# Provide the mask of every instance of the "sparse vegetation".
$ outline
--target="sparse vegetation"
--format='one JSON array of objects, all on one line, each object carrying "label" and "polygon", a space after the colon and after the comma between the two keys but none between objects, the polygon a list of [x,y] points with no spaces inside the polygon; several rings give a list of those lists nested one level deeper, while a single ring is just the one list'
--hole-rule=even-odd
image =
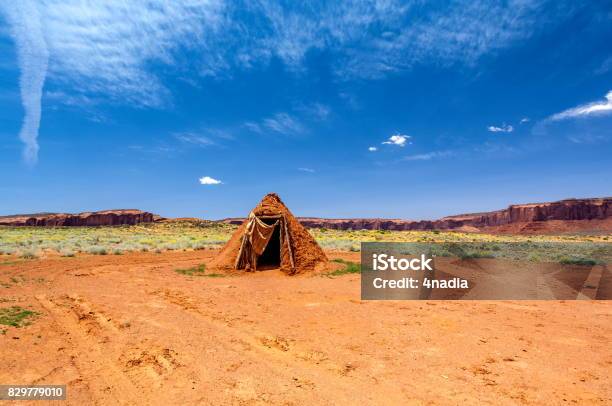
[{"label": "sparse vegetation", "polygon": [[[238,226],[221,223],[179,221],[167,223],[158,223],[110,227],[12,227],[0,226],[0,254],[18,255],[25,260],[33,259],[48,252],[55,252],[65,257],[71,257],[81,253],[99,255],[145,252],[160,253],[167,251],[199,250],[209,248],[218,248],[224,245]],[[310,232],[324,249],[331,250],[360,252],[362,242],[372,241],[385,242],[400,242],[431,245],[434,253],[440,256],[454,256],[466,259],[473,258],[498,258],[563,263],[564,259],[572,261],[582,258],[597,260],[603,256],[609,257],[609,235],[515,236],[440,231],[339,230],[325,229],[311,229]],[[199,273],[209,276],[214,274]]]},{"label": "sparse vegetation", "polygon": [[45,252],[56,252],[63,256],[69,257],[81,253],[100,255],[112,254],[117,255],[123,253],[140,251],[159,253],[170,250],[197,250],[209,248],[217,248],[225,244],[237,226],[206,222],[197,223],[191,222],[176,222],[174,223],[157,223],[128,226],[102,227],[14,227],[0,226],[0,255],[12,255],[16,254],[26,259],[33,259]]},{"label": "sparse vegetation", "polygon": [[31,323],[31,319],[37,316],[39,313],[17,306],[13,306],[6,308],[0,308],[0,324],[15,327],[21,327],[29,325]]},{"label": "sparse vegetation", "polygon": [[37,251],[30,249],[22,251],[19,257],[23,259],[35,259],[39,257]]},{"label": "sparse vegetation", "polygon": [[61,249],[60,251],[60,255],[63,257],[73,257],[75,256],[75,252],[73,250],[67,249]]},{"label": "sparse vegetation", "polygon": [[567,265],[589,266],[593,266],[598,264],[598,261],[594,259],[589,258],[563,257],[565,258],[561,258],[559,262],[562,264]]},{"label": "sparse vegetation", "polygon": [[463,260],[471,259],[488,258],[495,258],[495,257],[491,252],[483,251],[477,251],[475,252],[466,252],[462,253],[459,257]]},{"label": "sparse vegetation", "polygon": [[184,269],[176,269],[175,271],[180,274],[191,276],[200,276],[205,274],[205,264],[202,264],[195,267]]},{"label": "sparse vegetation", "polygon": [[329,276],[339,276],[347,274],[351,274],[360,273],[361,269],[361,265],[357,263],[340,259],[332,259],[332,262],[340,263],[346,266],[342,269],[337,270],[325,275]]},{"label": "sparse vegetation", "polygon": [[196,267],[189,268],[185,269],[175,269],[176,272],[184,275],[191,276],[205,277],[214,278],[224,277],[227,275],[216,273],[206,273],[206,268],[205,264],[201,264]]}]

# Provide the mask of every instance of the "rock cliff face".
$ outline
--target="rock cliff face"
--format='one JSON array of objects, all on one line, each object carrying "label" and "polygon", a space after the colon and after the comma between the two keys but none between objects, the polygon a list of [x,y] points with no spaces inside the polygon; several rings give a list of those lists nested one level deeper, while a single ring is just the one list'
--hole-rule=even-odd
[{"label": "rock cliff face", "polygon": [[[520,233],[533,233],[578,230],[582,231],[590,229],[608,231],[612,230],[612,198],[596,198],[592,199],[569,199],[555,202],[512,205],[506,209],[490,212],[450,216],[437,220],[414,221],[391,219],[339,219],[299,218],[300,222],[309,228],[348,229],[358,230],[362,229],[373,230],[397,230],[401,231],[416,230],[451,230]],[[240,224],[243,219],[227,219],[223,221],[233,224]]]},{"label": "rock cliff face", "polygon": [[515,223],[540,222],[555,220],[571,221],[580,220],[604,220],[612,217],[612,198],[598,198],[594,199],[569,199],[555,202],[512,205],[506,209],[487,213],[481,213],[447,217],[441,220],[452,220],[466,222],[471,226],[482,227],[498,226]]},{"label": "rock cliff face", "polygon": [[149,223],[154,221],[154,216],[152,213],[129,209],[127,210],[112,210],[93,212],[85,212],[76,214],[58,213],[49,213],[29,215],[21,215],[0,217],[0,225],[19,226],[102,226],[125,225],[132,225],[142,223]]}]

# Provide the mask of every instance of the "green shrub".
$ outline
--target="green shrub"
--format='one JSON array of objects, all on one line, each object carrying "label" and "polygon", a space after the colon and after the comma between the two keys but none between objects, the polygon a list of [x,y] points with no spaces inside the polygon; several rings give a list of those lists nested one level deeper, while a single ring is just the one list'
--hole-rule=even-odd
[{"label": "green shrub", "polygon": [[33,311],[22,308],[18,306],[13,306],[8,308],[0,308],[0,324],[6,325],[14,327],[20,327],[29,325],[30,323],[29,319],[30,319],[38,315],[38,313]]},{"label": "green shrub", "polygon": [[598,261],[589,258],[569,257],[565,257],[560,259],[559,263],[566,265],[590,266],[592,266],[597,265]]},{"label": "green shrub", "polygon": [[176,272],[184,275],[193,276],[201,276],[205,274],[205,268],[206,268],[205,264],[202,264],[195,267],[184,269],[177,269],[175,270]]},{"label": "green shrub", "polygon": [[459,254],[459,258],[463,260],[469,259],[488,258],[495,258],[495,257],[491,252],[485,251],[478,251],[476,252],[466,252]]},{"label": "green shrub", "polygon": [[352,262],[341,259],[334,259],[331,261],[346,265],[343,269],[340,269],[327,274],[329,276],[342,276],[340,275],[359,273],[361,272],[361,265],[357,263]]}]

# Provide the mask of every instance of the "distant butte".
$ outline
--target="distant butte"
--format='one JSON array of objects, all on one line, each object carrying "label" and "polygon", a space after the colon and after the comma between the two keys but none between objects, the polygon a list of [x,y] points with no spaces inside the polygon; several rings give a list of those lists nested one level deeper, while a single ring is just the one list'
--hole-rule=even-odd
[{"label": "distant butte", "polygon": [[142,223],[150,223],[154,221],[155,214],[134,209],[120,209],[91,212],[85,212],[76,214],[62,213],[49,213],[23,214],[8,216],[0,216],[0,225],[15,226],[103,226],[126,225],[132,225]]},{"label": "distant butte", "polygon": [[[535,203],[512,205],[505,209],[491,212],[465,214],[449,216],[436,220],[424,220],[418,221],[394,219],[366,218],[340,219],[327,219],[307,217],[298,218],[308,228],[323,228],[345,230],[351,229],[356,230],[364,229],[371,230],[397,230],[401,231],[418,230],[450,230],[470,232],[478,232],[520,234],[536,234],[578,232],[612,232],[612,197],[604,198],[570,199],[545,203]],[[221,221],[233,224],[240,224],[243,219],[226,219]]]},{"label": "distant butte", "polygon": [[[410,220],[371,218],[334,219],[302,217],[298,220],[308,228],[323,228],[343,230],[395,230],[399,231],[420,230],[441,230],[514,234],[537,234],[583,232],[612,233],[612,196],[604,198],[568,199],[554,202],[511,205],[505,209],[496,211],[448,216],[441,219],[414,221]],[[163,221],[201,221],[197,219],[165,219],[151,213],[134,209],[118,209],[74,214],[64,213],[49,213],[23,214],[8,216],[0,216],[0,225],[15,226],[101,226],[130,225]],[[230,224],[241,224],[244,218],[229,218],[218,221]]]}]

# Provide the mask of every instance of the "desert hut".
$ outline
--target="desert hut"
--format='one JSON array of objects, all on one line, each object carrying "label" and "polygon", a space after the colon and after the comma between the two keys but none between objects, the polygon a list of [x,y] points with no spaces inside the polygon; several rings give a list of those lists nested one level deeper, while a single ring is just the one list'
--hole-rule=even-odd
[{"label": "desert hut", "polygon": [[269,193],[262,200],[250,213],[210,265],[212,268],[232,270],[254,271],[258,269],[279,268],[287,274],[295,274],[314,270],[317,264],[327,261],[324,252],[310,234],[288,209],[277,194]]}]

